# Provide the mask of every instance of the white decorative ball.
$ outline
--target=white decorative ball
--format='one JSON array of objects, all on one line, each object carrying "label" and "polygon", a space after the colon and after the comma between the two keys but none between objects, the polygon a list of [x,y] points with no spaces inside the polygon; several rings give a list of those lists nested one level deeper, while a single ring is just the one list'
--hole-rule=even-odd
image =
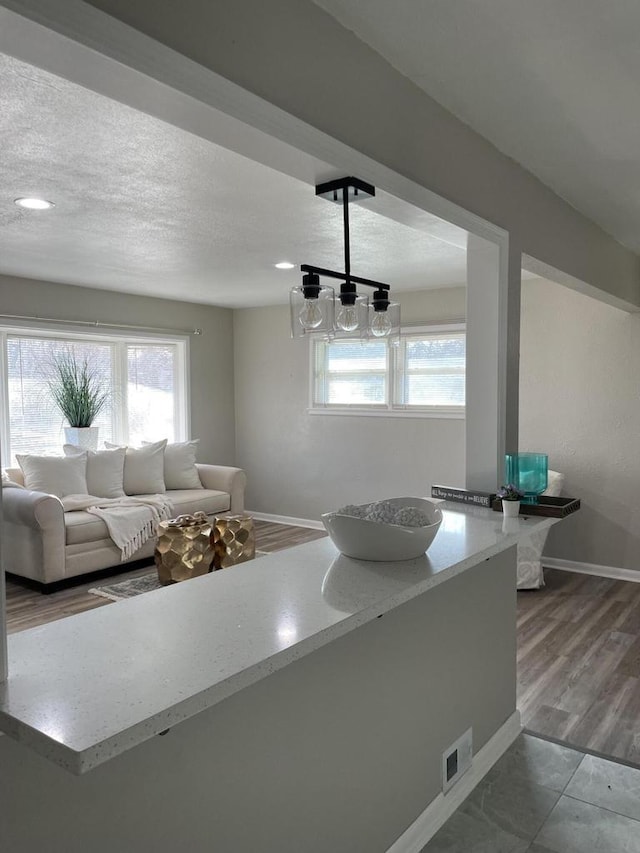
[{"label": "white decorative ball", "polygon": [[402,526],[413,527],[421,527],[429,524],[429,520],[426,514],[420,509],[414,506],[409,506],[397,509],[394,523]]}]

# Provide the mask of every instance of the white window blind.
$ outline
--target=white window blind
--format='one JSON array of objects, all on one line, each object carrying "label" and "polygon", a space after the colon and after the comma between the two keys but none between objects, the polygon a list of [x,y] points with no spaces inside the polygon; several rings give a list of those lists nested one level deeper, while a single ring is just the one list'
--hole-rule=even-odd
[{"label": "white window blind", "polygon": [[466,369],[466,335],[463,324],[450,325],[408,329],[403,332],[398,346],[392,346],[389,341],[380,339],[363,341],[341,340],[328,341],[318,338],[313,341],[311,411],[350,411],[354,413],[464,417]]},{"label": "white window blind", "polygon": [[464,332],[451,333],[433,332],[427,333],[407,334],[402,338],[398,354],[397,380],[395,384],[396,394],[395,405],[411,407],[465,407],[466,337]]},{"label": "white window blind", "polygon": [[64,441],[63,429],[65,422],[62,415],[55,405],[49,387],[49,382],[53,375],[55,358],[67,353],[72,354],[80,361],[86,360],[110,393],[109,400],[94,424],[100,427],[100,437],[107,441],[113,441],[114,359],[113,346],[107,343],[90,343],[7,335],[6,350],[9,428],[11,457],[18,453],[58,453]]},{"label": "white window blind", "polygon": [[82,361],[86,358],[90,368],[96,372],[102,385],[110,393],[107,404],[94,424],[100,428],[100,445],[104,441],[135,445],[164,438],[173,441],[187,439],[187,402],[186,342],[179,340],[133,340],[123,337],[96,335],[94,340],[88,336],[51,334],[4,329],[0,331],[2,353],[0,377],[4,415],[0,420],[0,435],[3,458],[14,464],[16,453],[61,453],[64,437],[63,427],[67,425],[53,401],[49,386],[56,356],[68,353]]},{"label": "white window blind", "polygon": [[388,399],[388,350],[385,341],[365,342],[343,340],[332,342],[316,341],[316,363],[314,401],[315,405],[338,406],[386,406]]}]

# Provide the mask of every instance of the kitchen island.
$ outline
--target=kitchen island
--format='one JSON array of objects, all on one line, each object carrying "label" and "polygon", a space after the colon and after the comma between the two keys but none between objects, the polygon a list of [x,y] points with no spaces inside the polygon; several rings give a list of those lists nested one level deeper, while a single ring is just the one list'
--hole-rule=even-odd
[{"label": "kitchen island", "polygon": [[[11,737],[0,738],[0,850],[46,849],[53,830],[65,851],[149,850],[284,851],[386,851],[441,791],[441,752],[471,726],[477,753],[515,713],[515,545],[522,535],[553,523],[554,519],[516,519],[506,526],[500,513],[443,503],[444,522],[427,556],[401,563],[367,563],[342,557],[327,538],[9,637],[10,680],[0,688],[0,728]],[[36,803],[38,819],[29,818]]]}]

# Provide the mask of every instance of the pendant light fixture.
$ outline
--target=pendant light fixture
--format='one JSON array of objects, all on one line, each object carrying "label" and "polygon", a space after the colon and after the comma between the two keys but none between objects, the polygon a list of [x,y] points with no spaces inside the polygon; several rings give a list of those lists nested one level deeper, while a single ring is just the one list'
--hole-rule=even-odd
[{"label": "pendant light fixture", "polygon": [[[397,343],[400,330],[400,305],[390,302],[390,285],[369,279],[352,275],[350,255],[349,201],[358,201],[375,196],[375,187],[357,178],[347,177],[316,185],[316,195],[342,205],[343,211],[344,257],[344,271],[336,271],[305,264],[300,267],[303,274],[302,284],[293,288],[290,293],[291,323],[291,332],[293,339],[314,333],[322,333],[328,338],[391,338]],[[320,283],[321,277],[335,279],[341,282],[338,295],[332,287]],[[368,292],[362,292],[362,287],[374,289],[370,300]]]}]

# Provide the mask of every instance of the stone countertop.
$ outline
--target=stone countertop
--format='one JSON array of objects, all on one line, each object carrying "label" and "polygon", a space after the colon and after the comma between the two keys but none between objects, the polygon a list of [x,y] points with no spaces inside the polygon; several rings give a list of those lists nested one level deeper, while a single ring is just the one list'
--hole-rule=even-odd
[{"label": "stone countertop", "polygon": [[375,563],[355,560],[340,555],[328,537],[221,571],[8,636],[9,680],[0,687],[0,730],[75,774],[81,774],[209,707],[317,649],[513,545],[527,532],[551,526],[558,519],[544,518],[503,519],[502,515],[489,510],[442,502],[443,523],[427,554],[411,561]]}]

